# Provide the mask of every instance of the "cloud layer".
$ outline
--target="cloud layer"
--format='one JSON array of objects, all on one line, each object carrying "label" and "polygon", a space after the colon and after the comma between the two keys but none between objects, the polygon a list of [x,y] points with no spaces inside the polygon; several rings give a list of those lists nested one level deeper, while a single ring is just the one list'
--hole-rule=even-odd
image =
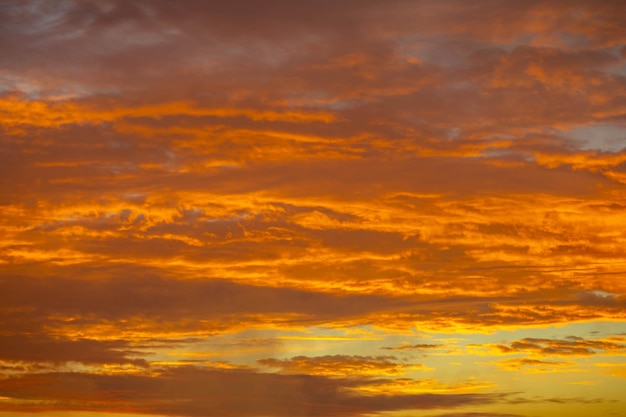
[{"label": "cloud layer", "polygon": [[192,416],[355,416],[420,412],[426,417],[594,415],[626,413],[617,385],[623,385],[626,306],[626,45],[623,1],[403,1],[127,1],[25,0],[0,3],[0,288],[0,413],[125,413]]}]

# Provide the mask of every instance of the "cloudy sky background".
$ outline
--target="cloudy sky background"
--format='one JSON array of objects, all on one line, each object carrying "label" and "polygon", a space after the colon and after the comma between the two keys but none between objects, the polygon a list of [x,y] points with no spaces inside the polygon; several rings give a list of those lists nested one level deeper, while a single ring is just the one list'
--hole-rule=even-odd
[{"label": "cloudy sky background", "polygon": [[626,4],[622,1],[387,1],[0,0],[0,302],[0,416],[114,417],[135,415],[273,417],[312,416],[481,417],[617,416],[626,414],[626,90]]}]

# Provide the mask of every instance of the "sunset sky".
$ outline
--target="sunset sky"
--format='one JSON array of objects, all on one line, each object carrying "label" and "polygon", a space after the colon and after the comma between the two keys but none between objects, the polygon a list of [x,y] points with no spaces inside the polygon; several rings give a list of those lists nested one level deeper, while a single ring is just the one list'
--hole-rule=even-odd
[{"label": "sunset sky", "polygon": [[195,417],[626,417],[626,1],[470,0],[0,0],[0,417],[136,417],[140,416]]}]

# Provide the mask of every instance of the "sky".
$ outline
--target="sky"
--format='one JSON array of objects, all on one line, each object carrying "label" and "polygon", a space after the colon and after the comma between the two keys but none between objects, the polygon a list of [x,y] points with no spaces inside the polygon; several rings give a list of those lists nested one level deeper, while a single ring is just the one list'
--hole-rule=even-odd
[{"label": "sky", "polygon": [[626,415],[626,113],[626,1],[559,0],[479,1],[361,0],[0,0],[0,387],[0,417],[137,417],[142,416],[211,417],[617,417]]}]

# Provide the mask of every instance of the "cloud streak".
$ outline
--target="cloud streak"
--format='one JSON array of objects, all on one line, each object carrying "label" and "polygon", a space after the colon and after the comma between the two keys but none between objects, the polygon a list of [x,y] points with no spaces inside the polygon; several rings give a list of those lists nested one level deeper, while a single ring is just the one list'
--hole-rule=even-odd
[{"label": "cloud streak", "polygon": [[[268,413],[279,416],[302,415],[347,416],[360,415],[365,412],[378,412],[416,408],[427,409],[452,408],[467,405],[489,404],[499,400],[500,395],[472,394],[453,394],[449,395],[429,394],[391,396],[356,396],[345,393],[341,388],[353,386],[359,382],[354,381],[302,375],[291,376],[253,373],[248,371],[200,370],[190,366],[164,371],[158,378],[126,375],[110,376],[75,373],[46,373],[0,381],[0,389],[5,397],[9,398],[7,410],[21,411],[38,410],[42,402],[53,402],[47,409],[57,411],[69,411],[82,409],[89,404],[89,408],[114,410],[120,412],[150,413],[191,416],[206,415],[238,415],[251,416]],[[240,395],[243,389],[249,394],[246,401],[241,401]]]}]

